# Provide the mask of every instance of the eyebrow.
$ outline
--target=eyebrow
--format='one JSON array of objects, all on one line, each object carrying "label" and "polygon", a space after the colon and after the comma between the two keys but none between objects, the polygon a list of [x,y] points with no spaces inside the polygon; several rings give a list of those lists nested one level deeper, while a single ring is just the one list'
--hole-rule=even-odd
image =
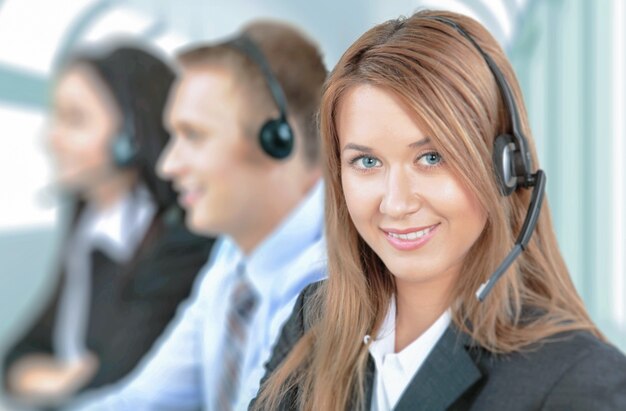
[{"label": "eyebrow", "polygon": [[191,132],[198,133],[206,132],[207,128],[202,126],[197,125],[190,121],[185,119],[174,122],[168,122],[167,126],[172,128],[166,128],[172,132],[176,130],[183,133],[187,133]]},{"label": "eyebrow", "polygon": [[430,138],[428,137],[425,138],[419,141],[409,144],[409,147],[412,148],[417,148],[427,144],[431,142]]},{"label": "eyebrow", "polygon": [[[342,150],[342,152],[348,150],[354,150],[364,152],[369,154],[373,152],[373,149],[369,147],[352,143],[348,143]],[[409,148],[418,148],[431,142],[430,138],[424,138],[424,139],[414,142],[408,145]]]},{"label": "eyebrow", "polygon": [[342,152],[348,150],[354,150],[363,152],[367,153],[371,153],[373,150],[369,147],[356,144],[352,143],[347,143],[342,150]]}]

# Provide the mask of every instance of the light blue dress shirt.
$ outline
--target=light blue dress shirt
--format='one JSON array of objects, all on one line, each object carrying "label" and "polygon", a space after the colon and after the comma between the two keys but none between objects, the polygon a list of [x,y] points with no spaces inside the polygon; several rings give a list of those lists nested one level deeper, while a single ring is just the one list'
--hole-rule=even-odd
[{"label": "light blue dress shirt", "polygon": [[142,361],[136,370],[118,385],[88,395],[74,408],[84,410],[139,411],[143,410],[160,411],[212,410],[216,395],[215,389],[222,365],[220,349],[224,334],[229,295],[236,278],[237,264],[244,263],[248,278],[260,297],[258,307],[252,320],[247,348],[242,364],[240,388],[236,410],[246,410],[250,401],[257,393],[264,370],[263,366],[270,356],[283,324],[290,315],[297,296],[306,285],[322,279],[326,274],[326,251],[323,233],[323,186],[320,181],[300,205],[248,256],[244,256],[231,239],[221,238],[211,259],[196,282],[193,295],[180,310],[175,319],[153,349]]}]

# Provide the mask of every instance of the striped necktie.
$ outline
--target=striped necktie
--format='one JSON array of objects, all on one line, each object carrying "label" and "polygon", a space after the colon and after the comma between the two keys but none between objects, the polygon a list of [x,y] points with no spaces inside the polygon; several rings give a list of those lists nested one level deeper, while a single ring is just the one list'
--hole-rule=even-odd
[{"label": "striped necktie", "polygon": [[257,295],[245,275],[245,269],[242,264],[238,268],[237,278],[229,298],[229,307],[226,319],[226,328],[223,340],[222,351],[223,364],[220,376],[217,381],[217,405],[216,410],[223,411],[233,410],[236,403],[239,388],[241,367],[245,356],[248,337],[248,329],[258,301]]}]

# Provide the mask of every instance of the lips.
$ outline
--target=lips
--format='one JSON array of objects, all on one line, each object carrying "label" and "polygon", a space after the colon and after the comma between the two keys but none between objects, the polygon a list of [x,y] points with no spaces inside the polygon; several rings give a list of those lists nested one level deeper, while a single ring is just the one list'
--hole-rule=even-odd
[{"label": "lips", "polygon": [[193,204],[197,202],[201,195],[202,195],[203,191],[198,189],[182,189],[178,188],[177,190],[179,193],[178,200],[181,205],[186,208],[193,206]]},{"label": "lips", "polygon": [[395,248],[402,251],[409,251],[417,249],[423,246],[436,234],[439,223],[429,226],[405,229],[387,229],[383,228],[382,230],[389,243]]}]

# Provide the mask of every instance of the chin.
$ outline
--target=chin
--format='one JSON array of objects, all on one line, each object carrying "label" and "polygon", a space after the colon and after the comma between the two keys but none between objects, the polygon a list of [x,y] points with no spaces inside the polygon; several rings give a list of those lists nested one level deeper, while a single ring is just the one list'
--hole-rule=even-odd
[{"label": "chin", "polygon": [[215,237],[224,233],[220,230],[216,226],[211,220],[197,216],[194,216],[193,210],[188,210],[186,220],[186,225],[189,230],[196,234],[209,237]]},{"label": "chin", "polygon": [[395,264],[385,264],[391,275],[400,280],[406,282],[413,282],[417,283],[430,280],[438,275],[434,274],[439,271],[433,269],[433,267],[426,267],[422,264],[416,261],[412,263],[411,262],[401,263],[399,265],[397,260]]},{"label": "chin", "polygon": [[188,229],[193,232],[197,234],[204,234],[204,225],[202,221],[197,218],[194,218],[193,214],[194,214],[193,210],[188,210],[186,216],[185,223]]}]

